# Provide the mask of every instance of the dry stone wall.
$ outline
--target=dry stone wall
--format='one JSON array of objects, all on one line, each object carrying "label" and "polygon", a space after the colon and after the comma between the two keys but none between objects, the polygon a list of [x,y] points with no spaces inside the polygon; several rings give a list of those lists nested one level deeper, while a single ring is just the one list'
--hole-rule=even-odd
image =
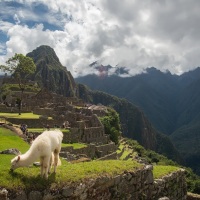
[{"label": "dry stone wall", "polygon": [[6,189],[2,189],[2,199],[6,199],[15,200],[19,199],[24,200],[30,200],[34,199],[43,200],[63,199],[74,200],[135,200],[156,200],[160,199],[181,200],[186,200],[187,196],[185,176],[185,172],[181,169],[158,180],[154,180],[152,170],[152,166],[145,166],[144,168],[136,171],[127,171],[121,174],[112,177],[108,176],[102,176],[95,179],[91,179],[80,182],[78,182],[67,184],[61,188],[56,189],[47,188],[43,191],[22,191],[10,196]]}]

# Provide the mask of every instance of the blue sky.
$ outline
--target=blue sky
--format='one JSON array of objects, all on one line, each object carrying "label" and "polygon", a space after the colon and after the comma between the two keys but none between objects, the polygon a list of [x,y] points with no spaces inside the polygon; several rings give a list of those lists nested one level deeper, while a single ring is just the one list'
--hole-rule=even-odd
[{"label": "blue sky", "polygon": [[175,74],[179,74],[193,69],[200,65],[200,38],[199,29],[200,14],[199,9],[200,5],[200,1],[196,0],[162,0],[143,0],[122,0],[66,0],[0,0],[0,64],[4,64],[7,59],[11,57],[16,53],[21,53],[26,54],[41,45],[49,45],[54,49],[61,62],[75,76],[93,73],[89,64],[96,61],[105,65],[122,66],[128,69],[130,75],[141,73],[148,67],[154,66],[162,71],[168,70]]}]

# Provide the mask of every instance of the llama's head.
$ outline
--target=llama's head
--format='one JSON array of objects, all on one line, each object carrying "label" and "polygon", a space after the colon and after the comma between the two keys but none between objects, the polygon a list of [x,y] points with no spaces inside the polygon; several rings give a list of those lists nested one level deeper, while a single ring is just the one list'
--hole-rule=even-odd
[{"label": "llama's head", "polygon": [[17,156],[11,160],[11,166],[10,170],[12,171],[20,167],[20,161],[19,163],[20,159],[20,156],[19,155]]}]

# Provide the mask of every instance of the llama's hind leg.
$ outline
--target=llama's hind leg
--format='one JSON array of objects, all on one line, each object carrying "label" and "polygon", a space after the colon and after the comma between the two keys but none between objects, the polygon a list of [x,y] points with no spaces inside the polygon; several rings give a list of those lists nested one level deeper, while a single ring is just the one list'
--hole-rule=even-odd
[{"label": "llama's hind leg", "polygon": [[55,150],[54,153],[54,173],[56,173],[56,169],[58,164],[59,156],[59,151]]},{"label": "llama's hind leg", "polygon": [[52,163],[54,158],[52,157],[54,157],[53,154],[54,153],[52,153],[49,163],[48,174],[50,174],[51,166],[52,168]]}]

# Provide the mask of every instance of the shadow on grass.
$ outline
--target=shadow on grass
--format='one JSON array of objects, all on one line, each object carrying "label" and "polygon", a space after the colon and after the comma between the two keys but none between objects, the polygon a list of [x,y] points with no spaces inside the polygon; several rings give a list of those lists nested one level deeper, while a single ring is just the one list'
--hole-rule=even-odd
[{"label": "shadow on grass", "polygon": [[39,173],[37,176],[32,175],[27,176],[21,173],[14,171],[9,171],[9,173],[12,177],[13,179],[18,180],[24,185],[26,190],[42,190],[47,188],[51,186],[52,183],[55,183],[56,179],[56,173],[51,173],[48,177],[48,179],[42,178]]}]

